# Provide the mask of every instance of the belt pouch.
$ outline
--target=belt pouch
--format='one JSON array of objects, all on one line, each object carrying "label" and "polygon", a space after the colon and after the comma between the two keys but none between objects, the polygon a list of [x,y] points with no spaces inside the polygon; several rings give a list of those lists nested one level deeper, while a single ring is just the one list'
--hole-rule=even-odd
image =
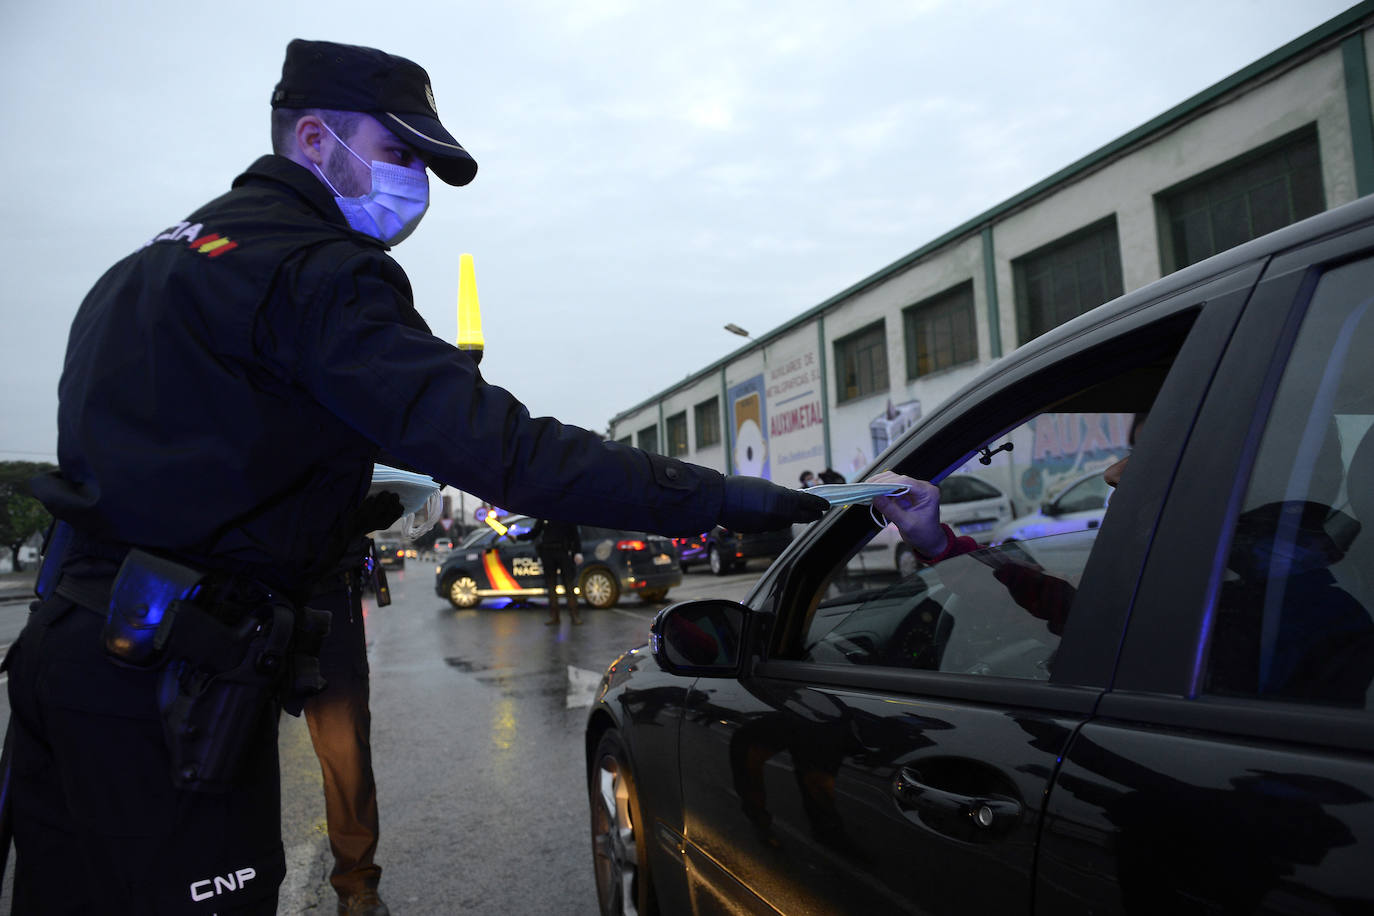
[{"label": "belt pouch", "polygon": [[139,667],[152,667],[160,662],[177,616],[184,602],[194,598],[204,577],[203,572],[133,548],[125,557],[111,587],[107,618],[101,634],[102,645],[107,654],[120,662]]}]

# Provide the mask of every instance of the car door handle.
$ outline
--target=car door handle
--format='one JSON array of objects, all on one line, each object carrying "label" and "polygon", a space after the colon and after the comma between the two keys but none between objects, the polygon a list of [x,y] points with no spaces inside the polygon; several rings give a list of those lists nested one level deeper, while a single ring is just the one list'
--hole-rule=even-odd
[{"label": "car door handle", "polygon": [[919,813],[943,819],[965,818],[978,830],[992,831],[1008,828],[1021,819],[1022,807],[1018,801],[999,795],[969,795],[951,792],[923,784],[919,772],[903,766],[893,780],[893,792],[899,803],[915,809]]},{"label": "car door handle", "polygon": [[1092,519],[1087,522],[1087,529],[1097,529],[1100,525],[1100,520]]}]

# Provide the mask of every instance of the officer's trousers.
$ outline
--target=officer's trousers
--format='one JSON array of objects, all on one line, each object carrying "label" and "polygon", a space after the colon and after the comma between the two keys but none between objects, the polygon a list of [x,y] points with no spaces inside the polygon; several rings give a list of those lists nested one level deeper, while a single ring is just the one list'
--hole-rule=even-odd
[{"label": "officer's trousers", "polygon": [[577,608],[577,602],[575,593],[576,579],[576,569],[572,551],[562,548],[546,548],[542,546],[536,549],[541,562],[546,591],[551,612],[556,613],[559,606],[559,598],[556,588],[561,579],[564,589],[564,599],[570,609],[575,613]]},{"label": "officer's trousers", "polygon": [[13,742],[14,914],[275,914],[285,864],[280,835],[280,805],[275,704],[267,704],[233,789],[221,794],[175,789],[154,690],[158,672],[115,665],[104,653],[98,640],[103,618],[57,595],[38,603],[11,653],[9,663],[10,726]]},{"label": "officer's trousers", "polygon": [[341,898],[377,888],[382,868],[373,862],[379,838],[379,818],[370,742],[369,684],[363,614],[357,586],[315,593],[307,603],[312,607],[331,612],[331,628],[321,652],[320,667],[327,684],[326,690],[306,702],[304,711],[321,768],[329,840],[335,863],[330,881]]}]

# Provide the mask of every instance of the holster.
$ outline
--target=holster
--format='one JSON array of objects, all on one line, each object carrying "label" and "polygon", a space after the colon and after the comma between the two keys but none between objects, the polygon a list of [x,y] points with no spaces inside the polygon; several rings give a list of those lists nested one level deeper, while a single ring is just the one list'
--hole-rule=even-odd
[{"label": "holster", "polygon": [[135,549],[128,552],[111,588],[108,615],[101,639],[108,655],[118,663],[158,669],[157,700],[172,765],[172,782],[180,789],[212,792],[228,790],[234,782],[245,751],[265,724],[263,716],[275,715],[274,701],[296,716],[307,698],[325,687],[318,666],[318,652],[329,627],[329,613],[299,608],[264,587],[237,577],[217,578],[188,566]]}]

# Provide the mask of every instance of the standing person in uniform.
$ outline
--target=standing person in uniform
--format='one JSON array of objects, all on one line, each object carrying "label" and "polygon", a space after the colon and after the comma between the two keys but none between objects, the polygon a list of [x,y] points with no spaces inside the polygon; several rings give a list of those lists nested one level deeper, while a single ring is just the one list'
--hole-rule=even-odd
[{"label": "standing person in uniform", "polygon": [[414,308],[408,278],[386,251],[413,232],[429,205],[428,170],[452,186],[472,181],[477,164],[441,123],[427,73],[412,61],[363,46],[292,40],[272,100],[272,154],[256,160],[223,195],[155,234],[98,279],[74,318],[59,390],[57,473],[34,480],[33,491],[55,518],[33,612],[9,654],[11,819],[17,859],[13,891],[15,912],[273,914],[285,866],[281,839],[276,724],[279,707],[295,714],[321,682],[313,667],[320,639],[319,616],[304,609],[316,583],[344,557],[377,459],[384,452],[432,478],[524,514],[684,536],[722,524],[737,530],[765,530],[818,519],[827,504],[814,496],[634,449],[530,412],[510,393],[485,381],[473,357],[434,336]]},{"label": "standing person in uniform", "polygon": [[564,595],[573,625],[582,624],[576,597],[576,566],[581,563],[582,551],[579,527],[574,523],[541,519],[521,539],[533,539],[540,559],[550,612],[546,625],[559,625],[560,619],[557,585],[561,581],[564,587]]}]

